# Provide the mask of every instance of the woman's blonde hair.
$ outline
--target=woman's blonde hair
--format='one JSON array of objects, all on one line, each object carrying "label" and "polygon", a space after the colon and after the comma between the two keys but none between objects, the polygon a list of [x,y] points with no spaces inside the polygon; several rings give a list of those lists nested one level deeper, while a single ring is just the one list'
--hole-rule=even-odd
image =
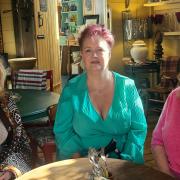
[{"label": "woman's blonde hair", "polygon": [[1,61],[0,62],[0,98],[3,94],[4,90],[4,85],[6,77],[6,72],[4,67]]}]

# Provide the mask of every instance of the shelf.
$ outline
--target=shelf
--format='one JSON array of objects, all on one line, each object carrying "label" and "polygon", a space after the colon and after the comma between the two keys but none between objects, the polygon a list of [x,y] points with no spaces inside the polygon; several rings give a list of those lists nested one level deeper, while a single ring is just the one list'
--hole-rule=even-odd
[{"label": "shelf", "polygon": [[167,1],[162,1],[158,2],[146,3],[143,5],[146,7],[159,6],[167,4],[180,3],[180,1],[178,0],[169,0]]},{"label": "shelf", "polygon": [[64,14],[73,13],[78,13],[78,11],[65,11],[60,13]]},{"label": "shelf", "polygon": [[69,11],[69,13],[78,13],[77,9],[76,11]]},{"label": "shelf", "polygon": [[63,1],[61,2],[62,4],[69,3],[73,3],[77,1],[74,0],[71,0],[67,1]]},{"label": "shelf", "polygon": [[70,12],[68,11],[63,11],[65,12],[61,12],[61,14],[68,14]]},{"label": "shelf", "polygon": [[164,2],[154,2],[150,3],[145,3],[144,6],[147,7],[157,6],[164,5],[166,3]]},{"label": "shelf", "polygon": [[164,34],[163,32],[164,36],[180,36],[180,32],[164,32]]},{"label": "shelf", "polygon": [[66,21],[63,23],[71,25],[74,25],[78,22],[72,21],[66,22]]}]

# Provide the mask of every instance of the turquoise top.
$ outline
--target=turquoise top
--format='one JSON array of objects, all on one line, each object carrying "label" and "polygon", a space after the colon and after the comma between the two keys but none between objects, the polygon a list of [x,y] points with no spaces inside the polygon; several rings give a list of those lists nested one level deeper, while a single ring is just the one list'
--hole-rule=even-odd
[{"label": "turquoise top", "polygon": [[[132,161],[136,163],[143,163],[144,143],[147,131],[147,126],[142,104],[133,80],[113,72],[114,78],[114,95],[113,100],[108,112],[105,120],[103,120],[93,105],[90,98],[87,85],[87,74],[84,73],[70,80],[64,88],[61,96],[59,102],[55,121],[54,130],[57,147],[57,156],[59,160],[71,158],[73,154],[79,152],[83,156],[87,156],[89,147],[99,148],[104,147],[114,138],[117,142],[117,147],[121,153],[121,158],[123,159]],[[115,153],[111,153],[109,157],[115,157]]]}]

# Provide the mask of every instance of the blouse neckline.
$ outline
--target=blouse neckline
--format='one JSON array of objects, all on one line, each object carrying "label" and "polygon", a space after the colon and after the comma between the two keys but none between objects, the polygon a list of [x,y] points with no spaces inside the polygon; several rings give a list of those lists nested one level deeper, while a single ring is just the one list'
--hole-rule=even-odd
[{"label": "blouse neckline", "polygon": [[102,117],[99,112],[94,105],[92,101],[90,96],[89,91],[87,84],[87,73],[86,76],[86,82],[87,94],[89,102],[91,106],[95,112],[96,114],[103,122],[108,120],[109,115],[111,110],[112,110],[112,105],[113,107],[115,97],[116,89],[116,78],[114,72],[111,71],[114,79],[114,91],[112,100],[111,105],[110,105],[105,117],[105,118]]}]

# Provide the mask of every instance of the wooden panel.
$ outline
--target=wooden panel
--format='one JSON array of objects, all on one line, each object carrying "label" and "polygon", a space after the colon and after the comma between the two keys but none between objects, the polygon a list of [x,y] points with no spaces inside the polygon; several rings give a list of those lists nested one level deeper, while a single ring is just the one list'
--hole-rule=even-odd
[{"label": "wooden panel", "polygon": [[0,17],[0,53],[3,53],[4,52],[3,41],[2,28],[1,19],[1,15]]},{"label": "wooden panel", "polygon": [[54,78],[54,84],[55,86],[59,84],[60,84],[60,61],[59,40],[58,20],[57,7],[57,0],[47,0],[47,11],[45,12],[40,11],[40,7],[39,0],[34,0],[34,5],[35,25],[35,30],[36,48],[36,52],[38,61],[37,64],[39,69],[44,69],[48,70],[51,69],[53,70]]},{"label": "wooden panel", "polygon": [[50,66],[52,70],[53,68],[54,76],[54,81],[57,84],[60,78],[60,57],[59,40],[59,31],[58,26],[59,28],[58,21],[57,1],[55,0],[54,1],[56,2],[52,3],[52,0],[48,0],[48,24],[49,48],[51,49],[50,52]]}]

